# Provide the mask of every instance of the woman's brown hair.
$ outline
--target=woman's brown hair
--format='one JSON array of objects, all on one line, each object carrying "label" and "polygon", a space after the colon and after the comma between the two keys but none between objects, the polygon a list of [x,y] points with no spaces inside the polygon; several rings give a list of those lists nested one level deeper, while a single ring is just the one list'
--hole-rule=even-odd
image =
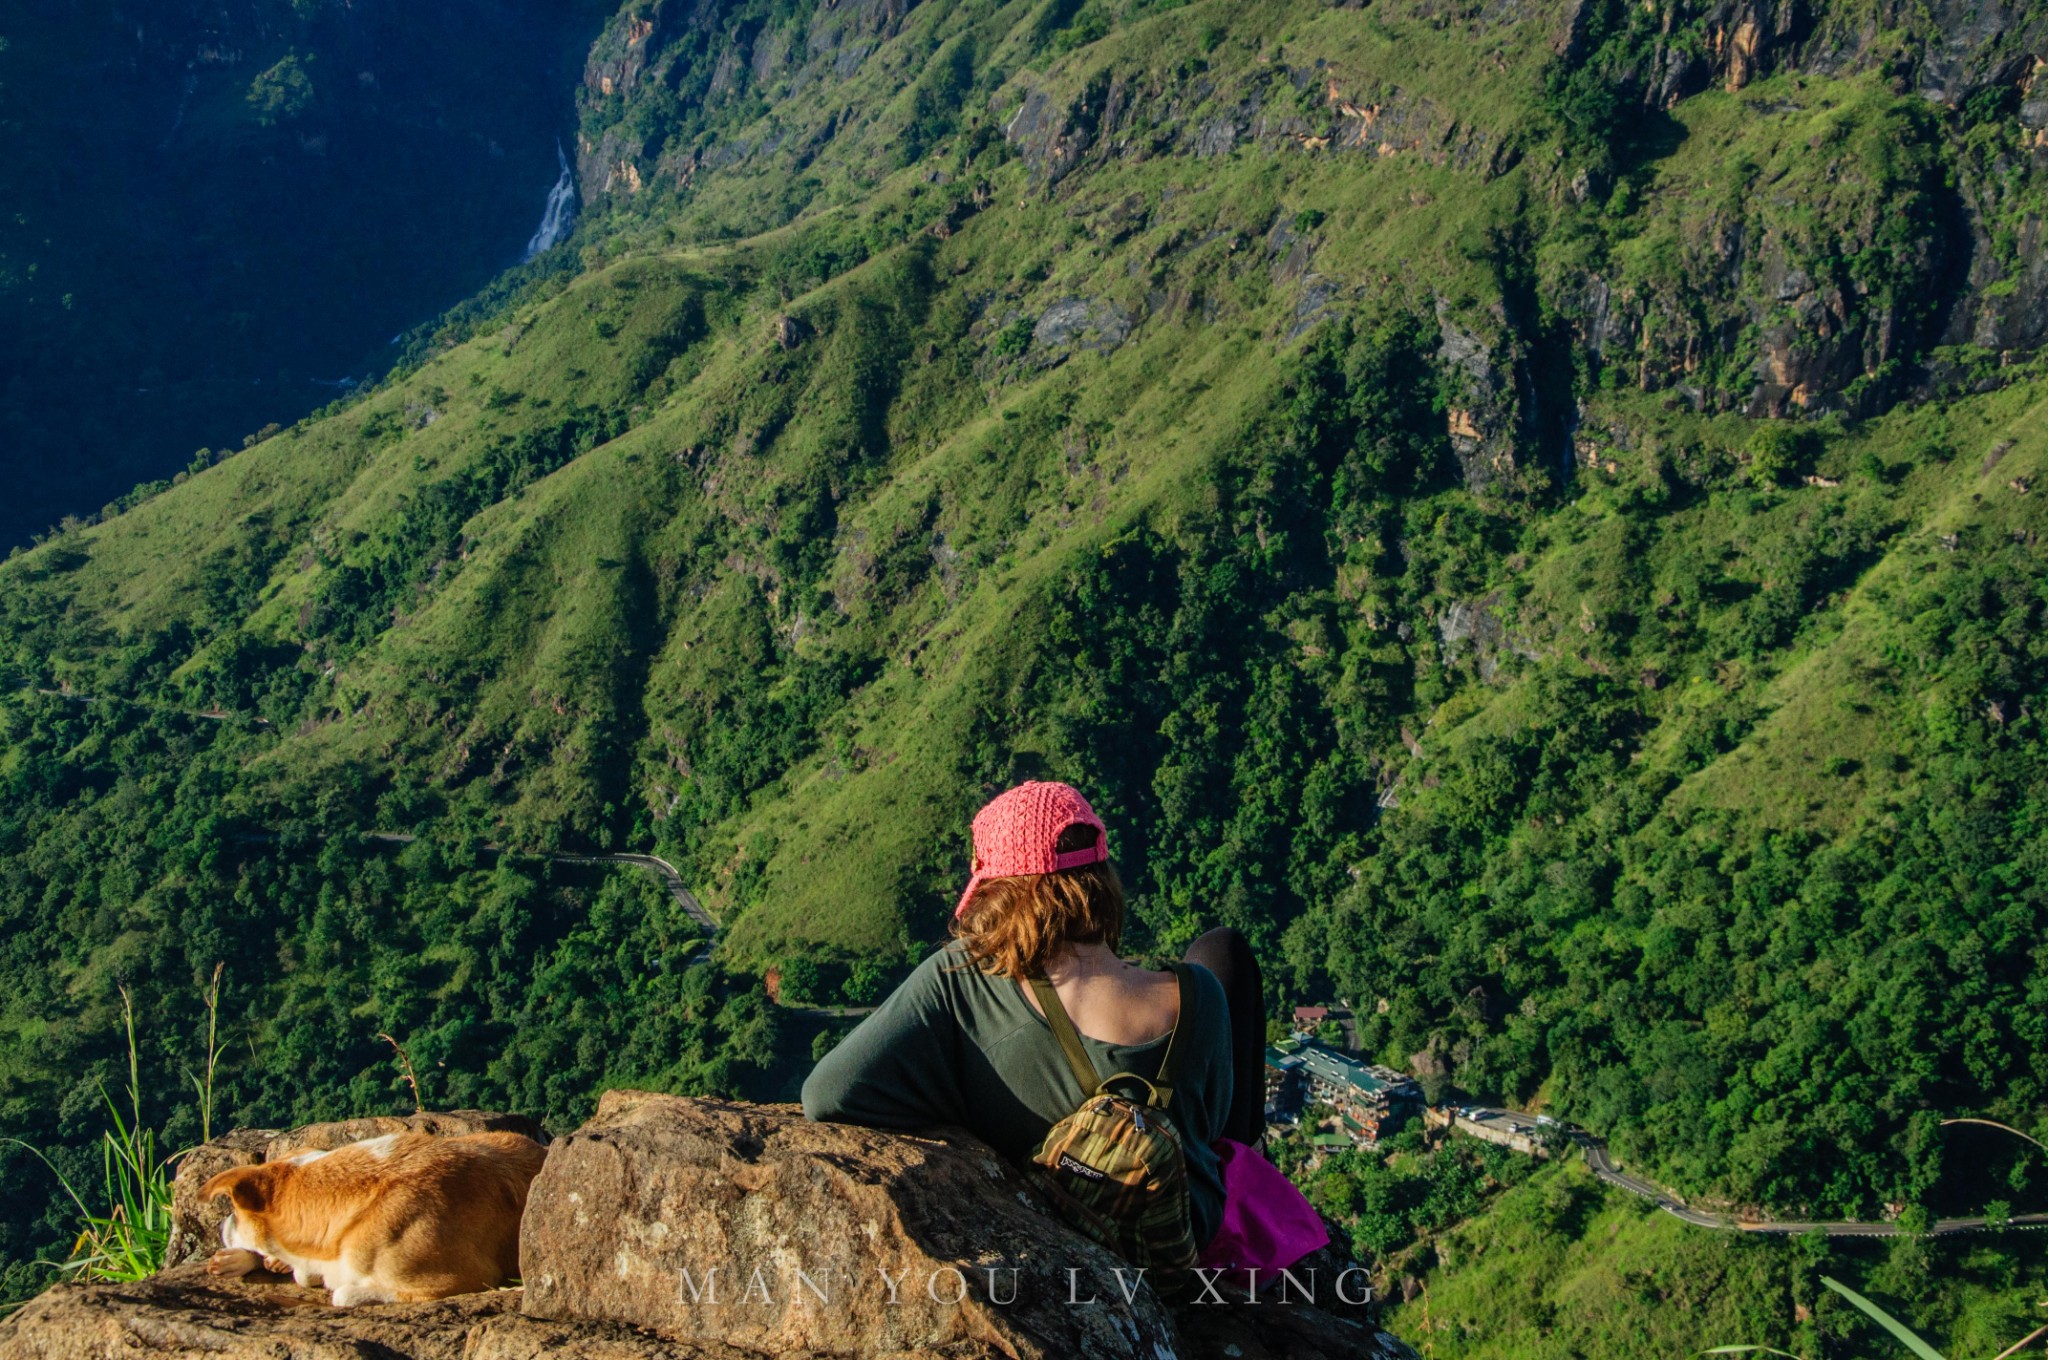
[{"label": "woman's brown hair", "polygon": [[[1124,913],[1124,890],[1113,866],[1106,860],[1056,872],[989,878],[979,885],[965,912],[952,922],[951,933],[963,942],[969,956],[982,970],[1021,980],[1042,972],[1047,961],[1068,945],[1102,942],[1113,951],[1120,947]],[[1059,854],[1086,849],[1096,844],[1101,833],[1092,825],[1075,824],[1062,831],[1055,846]]]}]

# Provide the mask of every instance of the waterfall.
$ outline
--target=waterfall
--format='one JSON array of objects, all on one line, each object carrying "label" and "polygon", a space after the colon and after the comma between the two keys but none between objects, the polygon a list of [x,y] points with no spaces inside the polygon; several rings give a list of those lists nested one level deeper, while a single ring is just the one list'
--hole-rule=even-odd
[{"label": "waterfall", "polygon": [[172,123],[159,145],[160,150],[169,147],[181,128],[192,96],[198,86],[198,76],[188,68],[181,85],[181,94]]},{"label": "waterfall", "polygon": [[573,171],[558,139],[557,154],[560,171],[558,178],[549,192],[540,224],[528,244],[523,259],[530,259],[555,245],[568,234],[575,213],[575,187]]}]

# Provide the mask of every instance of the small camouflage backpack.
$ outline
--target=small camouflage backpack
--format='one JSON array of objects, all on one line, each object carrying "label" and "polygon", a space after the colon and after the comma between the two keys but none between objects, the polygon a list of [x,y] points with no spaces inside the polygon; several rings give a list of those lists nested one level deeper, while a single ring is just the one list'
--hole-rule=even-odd
[{"label": "small camouflage backpack", "polygon": [[[1100,1077],[1051,983],[1041,975],[1029,981],[1086,1097],[1079,1108],[1051,1128],[1025,1168],[1065,1222],[1136,1266],[1183,1270],[1197,1260],[1181,1132],[1166,1113],[1173,1091],[1178,1032],[1190,1015],[1196,996],[1186,964],[1174,964],[1181,1008],[1156,1077],[1149,1081],[1130,1072]],[[1113,1082],[1144,1088],[1144,1100],[1110,1089]]]}]

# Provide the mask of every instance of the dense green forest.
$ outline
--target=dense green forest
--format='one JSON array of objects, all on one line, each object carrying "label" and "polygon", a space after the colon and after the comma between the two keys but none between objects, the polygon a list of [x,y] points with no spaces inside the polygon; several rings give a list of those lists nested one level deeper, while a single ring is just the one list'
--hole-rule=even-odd
[{"label": "dense green forest", "polygon": [[[833,1029],[769,1000],[866,1002],[941,936],[978,803],[1022,776],[1073,779],[1108,817],[1142,952],[1163,956],[1217,923],[1244,928],[1264,957],[1274,1005],[1345,1000],[1368,1058],[1596,1129],[1631,1167],[1704,1202],[1814,1218],[2048,1207],[2048,1171],[2023,1141],[1940,1126],[1964,1114],[2048,1128],[2044,702],[2044,188],[2043,7],[1650,4],[872,3],[628,4],[590,48],[579,93],[577,234],[422,329],[391,377],[0,566],[3,1132],[82,1165],[125,1056],[118,984],[139,998],[151,1116],[186,1141],[206,978],[224,960],[228,1052],[216,1120],[269,1124],[409,1102],[383,1033],[408,1048],[429,1103],[510,1106],[567,1127],[611,1084],[784,1097]],[[1576,1169],[1406,1146],[1297,1167],[1358,1252],[1434,1293],[1403,1302],[1396,1325],[1453,1355],[1615,1355],[1748,1342],[1860,1355],[1856,1317],[1818,1295],[1823,1270],[1861,1281],[1958,1348],[2003,1338],[2048,1281],[2033,1234],[1847,1247],[1705,1234],[1610,1196]],[[66,1220],[40,1163],[6,1155],[4,1251],[18,1292]],[[666,855],[721,922],[714,951],[649,877],[546,859],[594,848]]]}]

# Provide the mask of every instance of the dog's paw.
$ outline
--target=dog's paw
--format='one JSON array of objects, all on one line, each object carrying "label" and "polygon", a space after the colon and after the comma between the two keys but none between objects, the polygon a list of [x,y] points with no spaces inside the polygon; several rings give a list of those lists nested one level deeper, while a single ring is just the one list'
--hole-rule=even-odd
[{"label": "dog's paw", "polygon": [[349,1307],[393,1301],[393,1297],[371,1282],[358,1282],[353,1284],[336,1287],[331,1291],[330,1302],[334,1307]]},{"label": "dog's paw", "polygon": [[238,1278],[248,1274],[264,1262],[258,1252],[240,1248],[223,1248],[212,1254],[208,1261],[207,1273]]},{"label": "dog's paw", "polygon": [[261,1259],[261,1268],[268,1273],[277,1274],[291,1274],[294,1268],[289,1262],[265,1255]]}]

